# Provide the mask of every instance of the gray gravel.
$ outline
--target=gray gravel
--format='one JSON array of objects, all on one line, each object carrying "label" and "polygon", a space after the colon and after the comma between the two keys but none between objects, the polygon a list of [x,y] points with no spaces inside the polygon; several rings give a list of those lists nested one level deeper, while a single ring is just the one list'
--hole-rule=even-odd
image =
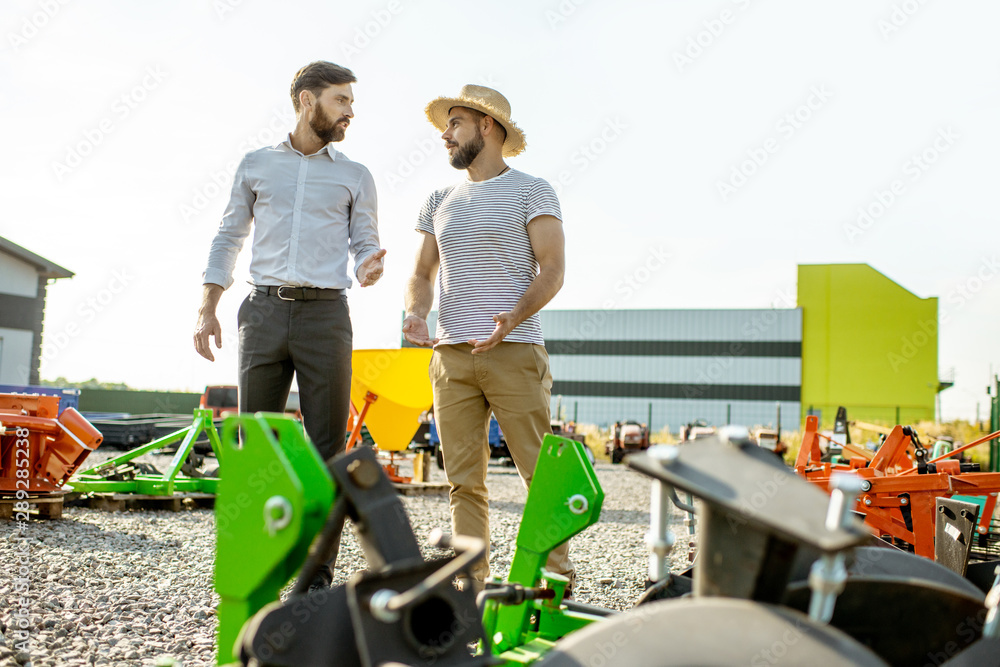
[{"label": "gray gravel", "polygon": [[[171,664],[163,659],[171,655],[186,667],[215,664],[216,597],[211,585],[214,553],[214,516],[210,510],[190,510],[177,513],[157,511],[104,512],[80,508],[65,508],[62,521],[31,521],[25,532],[31,555],[30,584],[32,649],[30,657],[15,650],[13,636],[0,641],[0,665],[121,666]],[[648,528],[649,480],[626,468],[598,461],[596,469],[606,495],[601,521],[571,541],[571,555],[577,566],[576,600],[614,609],[629,609],[643,590],[647,560],[644,537]],[[514,469],[491,464],[488,481],[491,492],[491,568],[496,575],[508,572],[526,493]],[[419,542],[424,543],[432,528],[449,528],[448,498],[443,495],[402,497]],[[366,565],[354,535],[345,533],[338,568],[338,583]],[[677,540],[673,556],[674,572],[685,569],[694,544],[678,511],[674,528]],[[13,522],[1,524],[5,532],[0,539],[0,563],[12,563],[18,540]],[[11,567],[0,575],[0,600],[14,598]],[[0,628],[8,636],[11,610],[7,604],[0,608]],[[118,454],[113,451],[97,451],[87,463],[91,465]],[[170,457],[152,455],[144,459],[164,467]],[[432,481],[444,481],[443,472],[432,468]],[[427,557],[441,554],[427,546]]]}]

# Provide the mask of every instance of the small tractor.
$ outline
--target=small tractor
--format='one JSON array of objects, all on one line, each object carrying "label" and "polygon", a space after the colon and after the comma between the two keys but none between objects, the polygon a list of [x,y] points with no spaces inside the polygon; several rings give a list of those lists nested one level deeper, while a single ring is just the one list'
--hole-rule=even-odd
[{"label": "small tractor", "polygon": [[614,464],[621,463],[625,456],[630,453],[645,451],[650,447],[650,435],[648,425],[634,421],[628,420],[623,422],[616,422],[612,429],[611,437],[606,444],[606,452]]}]

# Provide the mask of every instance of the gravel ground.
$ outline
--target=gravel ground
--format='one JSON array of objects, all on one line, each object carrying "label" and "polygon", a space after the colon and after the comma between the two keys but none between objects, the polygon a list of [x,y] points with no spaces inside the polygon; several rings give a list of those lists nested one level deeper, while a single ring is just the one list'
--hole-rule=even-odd
[{"label": "gravel ground", "polygon": [[[214,548],[214,517],[211,510],[105,512],[81,508],[65,508],[62,520],[29,522],[23,534],[30,550],[31,655],[16,650],[9,603],[0,608],[0,629],[8,636],[0,641],[0,664],[37,667],[59,665],[154,665],[165,656],[174,656],[186,667],[215,664],[214,636],[216,596],[212,587]],[[578,601],[616,609],[629,609],[643,590],[648,556],[643,539],[648,528],[649,480],[624,467],[598,461],[596,469],[606,496],[600,522],[571,541],[571,555],[578,569],[574,596]],[[490,464],[488,483],[491,491],[491,571],[504,575],[509,568],[526,493],[514,469]],[[446,494],[402,497],[419,542],[424,543],[431,529],[450,527]],[[20,557],[21,541],[13,522],[6,522],[0,535],[0,563],[7,564],[0,576],[0,599],[7,601],[20,596],[13,593],[14,563]],[[366,565],[354,535],[346,531],[338,563],[338,583]],[[673,529],[678,538],[673,555],[674,571],[685,569],[694,544],[678,511]],[[98,450],[88,461],[90,466],[120,453]],[[144,459],[164,468],[170,457],[150,455]],[[432,465],[432,481],[444,481],[443,473]],[[427,547],[427,556],[441,553]]]}]

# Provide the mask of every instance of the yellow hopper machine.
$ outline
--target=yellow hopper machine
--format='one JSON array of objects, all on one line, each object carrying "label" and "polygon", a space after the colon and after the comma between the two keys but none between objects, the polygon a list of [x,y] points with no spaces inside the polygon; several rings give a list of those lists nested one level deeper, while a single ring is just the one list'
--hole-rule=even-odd
[{"label": "yellow hopper machine", "polygon": [[398,482],[410,482],[410,478],[399,477],[394,453],[406,450],[419,426],[421,414],[431,407],[433,400],[428,371],[432,350],[424,348],[402,348],[398,349],[359,349],[352,352],[351,411],[353,427],[346,446],[349,451],[360,439],[361,427],[365,425],[379,449],[390,453],[390,463],[384,467],[392,480]]}]

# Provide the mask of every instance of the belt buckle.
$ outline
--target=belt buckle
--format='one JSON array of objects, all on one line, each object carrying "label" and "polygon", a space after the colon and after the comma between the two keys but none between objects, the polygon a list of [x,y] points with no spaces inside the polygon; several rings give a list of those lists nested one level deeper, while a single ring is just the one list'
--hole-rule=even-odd
[{"label": "belt buckle", "polygon": [[295,301],[295,298],[286,297],[282,295],[282,290],[286,288],[291,289],[300,289],[295,286],[286,284],[278,287],[277,290],[277,296],[281,299],[287,301]]}]

